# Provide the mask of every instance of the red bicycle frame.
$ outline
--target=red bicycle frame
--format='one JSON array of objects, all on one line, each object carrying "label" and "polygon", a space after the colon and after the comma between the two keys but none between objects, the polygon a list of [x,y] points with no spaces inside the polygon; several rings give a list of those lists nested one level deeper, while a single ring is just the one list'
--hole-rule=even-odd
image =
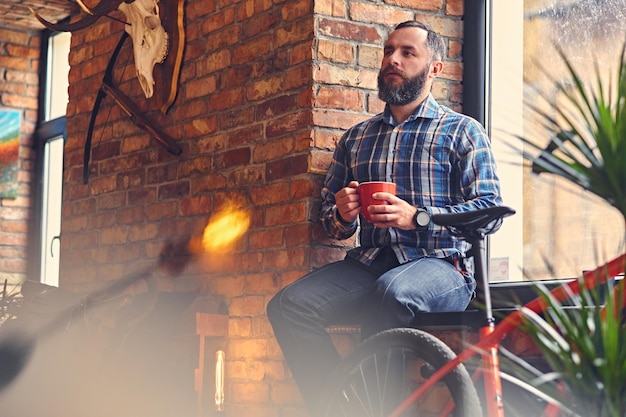
[{"label": "red bicycle frame", "polygon": [[[498,346],[506,335],[521,325],[523,321],[523,314],[521,309],[517,309],[496,325],[491,324],[483,327],[479,330],[479,341],[468,347],[439,369],[430,377],[391,413],[389,417],[398,417],[415,401],[420,398],[454,368],[477,354],[481,355],[481,369],[485,376],[486,411],[488,417],[504,417],[504,412],[502,400],[502,388],[499,369]],[[584,272],[582,280],[576,279],[557,287],[550,291],[551,297],[560,302],[566,300],[573,294],[579,294],[582,281],[586,288],[590,289],[601,283],[606,282],[607,278],[621,275],[626,269],[626,254],[623,254],[594,270]],[[543,313],[548,306],[542,297],[537,297],[523,307],[535,313]],[[549,415],[558,415],[556,408],[552,406]]]}]

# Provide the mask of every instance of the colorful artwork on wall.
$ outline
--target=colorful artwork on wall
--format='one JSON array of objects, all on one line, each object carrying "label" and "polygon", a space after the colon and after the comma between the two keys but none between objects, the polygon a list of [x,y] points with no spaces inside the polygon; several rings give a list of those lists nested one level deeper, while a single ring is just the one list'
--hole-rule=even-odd
[{"label": "colorful artwork on wall", "polygon": [[19,151],[21,116],[21,111],[0,108],[0,198],[16,198],[18,186]]}]

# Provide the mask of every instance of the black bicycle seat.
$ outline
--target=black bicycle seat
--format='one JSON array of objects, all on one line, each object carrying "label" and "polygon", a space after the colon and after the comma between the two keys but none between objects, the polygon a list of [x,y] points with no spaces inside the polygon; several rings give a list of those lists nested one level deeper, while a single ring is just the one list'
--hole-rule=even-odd
[{"label": "black bicycle seat", "polygon": [[432,221],[437,224],[448,228],[452,234],[468,237],[479,236],[489,233],[497,228],[500,224],[503,218],[515,214],[515,210],[506,206],[495,206],[493,207],[483,208],[466,212],[434,214],[432,217]]}]

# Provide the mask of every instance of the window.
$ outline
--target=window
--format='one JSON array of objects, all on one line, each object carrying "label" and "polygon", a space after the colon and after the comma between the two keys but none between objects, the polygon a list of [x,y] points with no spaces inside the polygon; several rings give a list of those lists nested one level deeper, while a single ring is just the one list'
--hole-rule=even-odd
[{"label": "window", "polygon": [[487,2],[484,12],[491,24],[490,36],[485,37],[488,49],[486,70],[483,75],[487,81],[486,119],[499,165],[505,204],[517,209],[517,215],[506,220],[502,229],[490,240],[490,263],[493,279],[502,280],[572,278],[612,258],[624,250],[624,225],[620,214],[601,199],[549,174],[532,174],[517,151],[512,150],[508,144],[514,143],[513,134],[547,142],[549,137],[536,129],[527,111],[529,102],[537,102],[536,89],[554,95],[554,106],[559,106],[559,98],[541,67],[553,77],[565,77],[564,69],[557,55],[555,45],[563,49],[579,71],[590,75],[589,82],[593,81],[594,64],[606,71],[607,78],[615,73],[626,31],[626,11],[621,0],[514,0]]},{"label": "window", "polygon": [[40,197],[33,200],[41,205],[34,207],[35,218],[40,226],[34,240],[40,242],[35,251],[35,259],[38,259],[39,271],[32,271],[39,276],[41,282],[58,287],[59,280],[62,193],[63,175],[63,151],[65,139],[65,116],[68,99],[68,80],[69,66],[68,59],[70,47],[70,33],[55,33],[44,37],[42,52],[42,79],[40,103],[40,122],[36,134],[37,157],[36,172],[39,182],[35,192]]}]

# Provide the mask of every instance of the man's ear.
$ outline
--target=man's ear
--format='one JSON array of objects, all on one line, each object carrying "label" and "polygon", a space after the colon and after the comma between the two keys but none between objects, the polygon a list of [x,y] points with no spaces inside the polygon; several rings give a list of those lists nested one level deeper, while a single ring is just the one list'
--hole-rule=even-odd
[{"label": "man's ear", "polygon": [[437,77],[442,73],[443,69],[443,62],[439,61],[434,61],[430,63],[430,75],[433,79]]}]

